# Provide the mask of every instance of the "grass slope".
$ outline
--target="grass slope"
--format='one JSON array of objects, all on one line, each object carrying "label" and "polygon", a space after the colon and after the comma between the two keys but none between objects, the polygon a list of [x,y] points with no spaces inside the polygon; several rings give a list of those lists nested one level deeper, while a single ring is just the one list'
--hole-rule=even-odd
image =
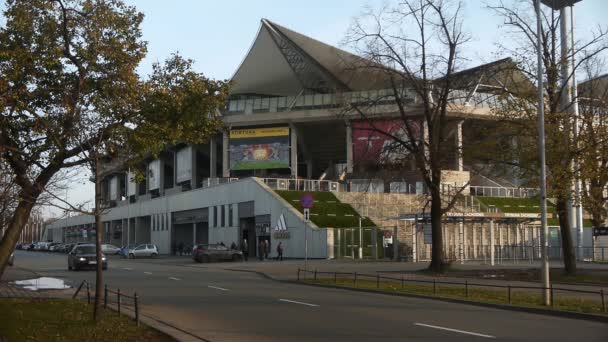
[{"label": "grass slope", "polygon": [[[347,228],[359,226],[359,215],[351,205],[340,202],[334,194],[330,192],[312,192],[284,191],[276,190],[275,192],[278,194],[295,208],[302,213],[304,208],[299,203],[300,198],[305,194],[309,194],[313,196],[315,200],[315,204],[310,210],[310,220],[320,228]],[[362,220],[362,227],[371,227],[376,225],[368,217]]]}]

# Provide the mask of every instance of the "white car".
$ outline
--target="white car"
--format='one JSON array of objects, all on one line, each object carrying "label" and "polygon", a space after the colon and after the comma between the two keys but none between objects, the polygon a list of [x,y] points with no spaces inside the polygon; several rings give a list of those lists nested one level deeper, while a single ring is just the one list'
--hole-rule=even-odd
[{"label": "white car", "polygon": [[110,255],[119,254],[119,253],[121,249],[118,247],[114,245],[108,244],[102,244],[101,248],[103,254]]},{"label": "white car", "polygon": [[153,258],[158,256],[158,250],[156,246],[152,244],[141,244],[129,250],[128,254],[129,258],[146,257],[153,257]]}]

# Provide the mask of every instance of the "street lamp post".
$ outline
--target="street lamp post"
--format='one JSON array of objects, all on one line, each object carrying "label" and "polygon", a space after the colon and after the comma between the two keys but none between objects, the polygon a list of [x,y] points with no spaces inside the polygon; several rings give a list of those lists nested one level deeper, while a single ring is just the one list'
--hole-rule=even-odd
[{"label": "street lamp post", "polygon": [[[551,300],[549,272],[548,249],[548,231],[546,215],[546,175],[545,152],[544,116],[543,93],[543,81],[542,58],[541,50],[542,48],[542,26],[540,14],[540,2],[554,10],[560,10],[561,19],[560,28],[560,40],[562,51],[562,57],[566,57],[562,64],[562,109],[568,108],[576,118],[575,126],[576,133],[578,130],[578,111],[577,102],[572,103],[572,88],[576,89],[576,85],[574,80],[570,80],[570,59],[573,59],[573,52],[570,57],[570,50],[568,38],[569,33],[567,27],[568,24],[566,7],[571,7],[582,0],[535,0],[535,8],[537,23],[537,54],[538,64],[537,68],[538,84],[539,149],[541,168],[541,218],[543,254],[541,277],[545,291],[543,291],[543,299],[545,305],[550,305]],[[579,248],[582,240],[582,221],[582,211],[578,219],[579,211],[577,207],[577,215],[576,225],[579,231]],[[577,183],[575,190],[575,197],[581,193]],[[580,205],[580,197],[577,197],[578,201],[578,205]],[[572,8],[569,14],[573,15]],[[577,168],[578,164],[573,166]],[[572,45],[574,41],[572,37]]]},{"label": "street lamp post", "polygon": [[546,195],[546,174],[545,151],[544,104],[543,74],[542,50],[542,24],[540,14],[540,0],[535,0],[535,8],[537,23],[537,76],[538,98],[539,152],[540,165],[541,169],[540,182],[540,201],[541,217],[542,239],[542,262],[541,279],[544,287],[543,296],[543,303],[548,306],[551,302],[549,266],[548,253],[548,233],[547,218]]}]

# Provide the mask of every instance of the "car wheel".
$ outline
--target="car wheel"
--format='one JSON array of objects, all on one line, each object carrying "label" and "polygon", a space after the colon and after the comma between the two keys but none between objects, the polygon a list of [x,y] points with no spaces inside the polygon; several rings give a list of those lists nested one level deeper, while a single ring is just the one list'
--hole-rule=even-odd
[{"label": "car wheel", "polygon": [[209,261],[209,256],[205,255],[204,254],[201,258],[201,262],[206,263],[210,262]]},{"label": "car wheel", "polygon": [[107,266],[102,266],[102,270],[107,270]]},{"label": "car wheel", "polygon": [[129,256],[130,259],[134,259],[135,257],[136,256],[132,253],[130,253]]},{"label": "car wheel", "polygon": [[68,271],[72,271],[72,268],[69,264],[68,267]]},{"label": "car wheel", "polygon": [[235,253],[232,257],[232,261],[237,262],[241,261],[242,259],[242,257],[240,255],[236,254]]},{"label": "car wheel", "polygon": [[75,265],[73,268],[74,271],[79,271],[79,267]]},{"label": "car wheel", "polygon": [[159,255],[156,253],[152,253],[151,256],[153,258],[155,258]]}]

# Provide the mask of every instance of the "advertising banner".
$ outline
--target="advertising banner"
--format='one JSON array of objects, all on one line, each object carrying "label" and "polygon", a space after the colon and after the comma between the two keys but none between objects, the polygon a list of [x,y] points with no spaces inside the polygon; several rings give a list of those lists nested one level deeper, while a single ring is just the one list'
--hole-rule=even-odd
[{"label": "advertising banner", "polygon": [[[393,120],[376,120],[372,122],[366,121],[352,122],[353,131],[354,159],[354,164],[377,163],[391,164],[397,162],[408,154],[407,150],[390,136],[383,133],[384,132],[397,137],[404,141],[409,141],[405,124],[401,119]],[[410,121],[410,126],[416,139],[422,138],[420,121]]]},{"label": "advertising banner", "polygon": [[243,170],[266,169],[289,168],[290,155],[289,136],[289,127],[268,127],[261,128],[235,129],[230,131],[230,166],[231,170]]},{"label": "advertising banner", "polygon": [[177,155],[176,157],[177,161],[176,170],[176,179],[177,183],[180,183],[192,180],[192,171],[193,153],[192,146],[188,146],[177,151]]}]

